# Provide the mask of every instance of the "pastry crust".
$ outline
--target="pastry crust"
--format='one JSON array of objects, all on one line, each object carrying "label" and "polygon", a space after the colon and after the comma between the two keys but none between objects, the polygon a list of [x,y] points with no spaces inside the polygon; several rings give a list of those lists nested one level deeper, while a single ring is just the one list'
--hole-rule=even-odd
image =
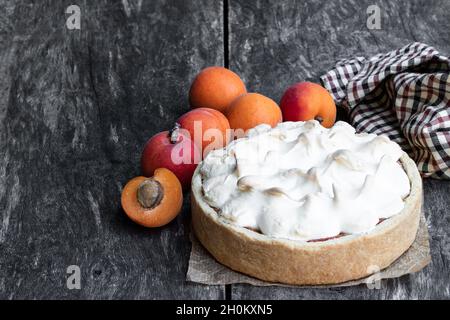
[{"label": "pastry crust", "polygon": [[199,166],[194,174],[192,181],[191,201],[193,230],[201,243],[219,262],[235,270],[262,280],[294,285],[313,285],[342,283],[351,280],[362,278],[387,267],[399,257],[410,247],[414,240],[418,229],[422,202],[422,181],[415,163],[405,154],[399,159],[411,182],[411,192],[405,200],[404,209],[398,214],[380,223],[371,232],[355,235],[347,235],[339,238],[317,242],[306,242],[274,238],[229,223],[207,204],[203,196],[201,176],[199,172]]}]

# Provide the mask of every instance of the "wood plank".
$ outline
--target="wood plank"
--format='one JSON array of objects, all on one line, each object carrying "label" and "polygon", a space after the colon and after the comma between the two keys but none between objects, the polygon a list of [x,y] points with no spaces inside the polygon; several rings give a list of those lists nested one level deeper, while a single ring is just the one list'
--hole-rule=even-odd
[{"label": "wood plank", "polygon": [[[302,80],[319,81],[320,76],[332,67],[337,60],[361,55],[368,56],[398,48],[414,41],[420,41],[434,46],[444,54],[450,55],[450,2],[443,0],[428,2],[418,0],[408,1],[356,1],[340,0],[334,1],[320,0],[294,1],[289,0],[277,1],[254,0],[248,1],[230,0],[229,10],[230,68],[239,73],[244,79],[250,91],[260,92],[278,101],[286,88],[291,84]],[[427,180],[425,184],[425,210],[430,228],[433,263],[422,272],[393,280],[383,281],[381,290],[369,290],[364,286],[348,288],[324,289],[289,289],[276,287],[264,288],[241,285],[232,285],[232,299],[386,299],[419,298],[450,298],[449,266],[450,262],[450,182]],[[366,9],[373,4],[377,4],[381,10],[381,30],[368,30],[366,26],[367,16]]]},{"label": "wood plank", "polygon": [[[81,10],[81,30],[68,30],[64,24],[69,15],[63,13],[73,1],[43,1],[28,3],[1,0],[0,39],[0,161],[0,298],[135,298],[224,299],[224,287],[196,285],[185,282],[190,246],[188,237],[190,211],[187,200],[181,215],[167,227],[151,230],[139,227],[128,220],[120,208],[120,191],[125,182],[139,173],[140,152],[146,140],[155,133],[170,127],[175,119],[188,109],[187,94],[190,82],[198,70],[207,65],[223,64],[223,36],[222,3],[209,1],[79,1]],[[78,265],[81,270],[81,290],[68,290],[66,286],[66,270],[69,265]]]},{"label": "wood plank", "polygon": [[[450,3],[445,0],[428,1],[414,0],[385,1],[357,0],[307,0],[303,1],[287,0],[276,1],[264,0],[229,0],[229,28],[230,68],[238,72],[244,79],[249,89],[265,94],[278,101],[288,85],[303,80],[318,81],[319,77],[331,68],[340,59],[363,55],[368,56],[395,49],[414,41],[420,41],[434,46],[443,53],[450,54],[450,27],[449,14]],[[381,11],[381,30],[368,30],[366,26],[367,15],[366,11],[369,6],[377,3]]]}]

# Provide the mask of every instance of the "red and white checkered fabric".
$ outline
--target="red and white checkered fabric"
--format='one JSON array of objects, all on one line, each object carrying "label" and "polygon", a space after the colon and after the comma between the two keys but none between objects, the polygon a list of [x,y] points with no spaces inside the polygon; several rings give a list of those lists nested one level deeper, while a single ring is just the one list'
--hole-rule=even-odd
[{"label": "red and white checkered fabric", "polygon": [[430,177],[442,179],[450,179],[450,58],[441,55],[434,48],[421,43],[412,43],[398,50],[383,54],[379,54],[369,59],[361,57],[339,61],[333,69],[321,77],[322,83],[332,94],[338,106],[342,106],[347,110],[352,124],[358,132],[366,132],[386,135],[401,145],[404,150],[415,160],[420,171],[424,177]]}]

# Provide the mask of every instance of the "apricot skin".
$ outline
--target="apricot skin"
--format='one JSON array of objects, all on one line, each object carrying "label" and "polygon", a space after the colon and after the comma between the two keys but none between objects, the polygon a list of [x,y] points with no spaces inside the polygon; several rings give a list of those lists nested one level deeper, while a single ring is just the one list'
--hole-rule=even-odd
[{"label": "apricot skin", "polygon": [[276,102],[269,98],[258,93],[248,93],[239,97],[231,103],[226,112],[226,115],[229,121],[231,128],[235,130],[241,129],[245,131],[261,124],[268,124],[273,127],[282,121],[282,114],[280,109]]},{"label": "apricot skin", "polygon": [[[189,131],[191,138],[201,150],[203,157],[207,155],[207,147],[212,144],[216,147],[215,149],[224,147],[228,143],[229,137],[228,138],[230,126],[227,118],[220,112],[214,109],[208,108],[196,108],[182,115],[176,122],[180,124],[182,128]],[[221,134],[222,141],[215,141],[215,137],[212,141],[206,139],[204,135],[206,131],[210,130],[212,129],[218,130],[217,134]],[[195,122],[198,121],[201,125],[201,132],[195,132]]]},{"label": "apricot skin", "polygon": [[[141,169],[143,175],[149,177],[153,175],[156,168],[166,168],[172,171],[177,176],[185,191],[189,191],[192,176],[201,158],[200,150],[190,138],[182,134],[179,137],[178,141],[174,144],[171,140],[169,131],[165,131],[155,135],[148,140],[142,152],[141,159]],[[172,156],[173,156],[174,149],[177,144],[182,144],[177,147],[190,156],[190,160],[183,163],[174,163]]]},{"label": "apricot skin", "polygon": [[192,108],[198,108],[202,107],[207,108],[211,108],[223,112],[235,98],[247,92],[245,85],[239,76],[230,70],[223,67],[215,66],[204,68],[198,75],[197,75],[192,84],[189,93],[189,101]]},{"label": "apricot skin", "polygon": [[280,107],[282,111],[284,121],[306,121],[314,119],[319,120],[323,126],[329,128],[334,125],[336,118],[336,107],[333,99],[329,92],[324,88],[317,84],[309,82],[300,82],[288,88],[282,97],[280,103]]}]

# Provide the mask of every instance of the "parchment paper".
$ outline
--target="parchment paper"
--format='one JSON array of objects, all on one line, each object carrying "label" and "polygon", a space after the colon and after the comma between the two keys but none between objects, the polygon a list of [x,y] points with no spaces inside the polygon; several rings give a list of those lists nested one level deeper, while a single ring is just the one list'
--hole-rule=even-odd
[{"label": "parchment paper", "polygon": [[431,262],[430,248],[429,243],[429,236],[425,217],[422,211],[418,232],[415,240],[411,247],[400,257],[392,264],[388,268],[384,269],[369,277],[340,284],[335,285],[311,286],[292,286],[281,284],[262,281],[246,275],[234,271],[217,262],[203,247],[191,231],[191,238],[192,246],[188,269],[186,277],[188,281],[204,284],[213,285],[219,285],[243,283],[259,286],[282,286],[287,287],[320,288],[350,286],[362,284],[370,284],[378,280],[390,278],[394,278],[419,271]]}]

